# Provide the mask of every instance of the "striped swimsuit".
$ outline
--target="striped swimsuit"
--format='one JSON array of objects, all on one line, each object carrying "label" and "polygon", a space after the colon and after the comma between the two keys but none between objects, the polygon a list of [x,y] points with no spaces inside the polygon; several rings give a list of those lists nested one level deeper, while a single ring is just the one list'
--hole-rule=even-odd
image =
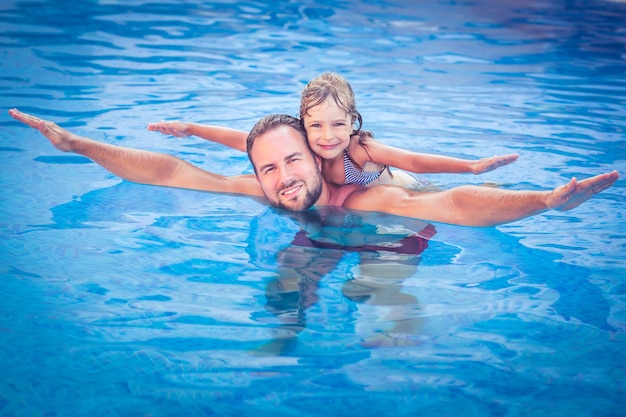
[{"label": "striped swimsuit", "polygon": [[378,164],[379,170],[377,171],[364,171],[356,166],[352,160],[348,155],[347,150],[344,153],[343,163],[344,161],[345,179],[344,184],[353,184],[366,185],[378,179],[383,171],[386,169],[386,166]]}]

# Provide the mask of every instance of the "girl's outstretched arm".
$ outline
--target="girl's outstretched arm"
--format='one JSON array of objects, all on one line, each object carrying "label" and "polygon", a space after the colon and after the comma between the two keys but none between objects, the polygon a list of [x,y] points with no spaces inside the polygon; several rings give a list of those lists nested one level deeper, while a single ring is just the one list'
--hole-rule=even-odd
[{"label": "girl's outstretched arm", "polygon": [[178,137],[196,136],[206,140],[213,141],[232,148],[245,152],[246,146],[247,132],[225,127],[211,125],[207,125],[190,122],[174,121],[162,121],[157,123],[152,123],[148,125],[147,129],[151,131],[158,131],[164,134],[172,135]]},{"label": "girl's outstretched arm", "polygon": [[518,153],[472,160],[451,157],[447,156],[414,152],[404,149],[384,144],[373,139],[369,139],[364,142],[365,148],[357,144],[350,144],[349,152],[351,157],[362,166],[364,162],[369,161],[397,168],[416,173],[466,173],[479,174],[491,171],[514,162],[518,159]]}]

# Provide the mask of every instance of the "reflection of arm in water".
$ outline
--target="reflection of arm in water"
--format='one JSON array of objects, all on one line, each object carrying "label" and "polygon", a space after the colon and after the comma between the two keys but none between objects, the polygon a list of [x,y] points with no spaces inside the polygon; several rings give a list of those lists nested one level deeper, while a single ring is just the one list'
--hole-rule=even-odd
[{"label": "reflection of arm in water", "polygon": [[[416,335],[420,333],[424,324],[424,320],[420,315],[419,302],[414,295],[403,292],[404,286],[404,280],[414,275],[421,260],[420,254],[427,248],[428,242],[425,238],[413,235],[400,240],[404,245],[385,247],[380,247],[376,250],[364,251],[360,252],[360,262],[352,268],[353,278],[344,285],[343,293],[346,297],[365,306],[375,306],[377,312],[384,308],[386,314],[375,323],[375,328],[366,330],[368,334],[362,343],[363,347],[387,347],[413,345],[419,343]],[[420,248],[417,252],[410,253],[411,248]]]},{"label": "reflection of arm in water", "polygon": [[248,238],[248,251],[251,263],[262,270],[271,274],[271,278],[266,286],[265,293],[266,301],[265,310],[277,318],[279,325],[273,329],[271,341],[255,349],[256,354],[278,355],[290,349],[298,336],[306,326],[306,310],[318,300],[317,290],[319,282],[324,276],[334,269],[343,256],[342,251],[329,251],[309,246],[293,245],[294,234],[300,233],[303,227],[320,228],[322,223],[319,213],[315,210],[299,213],[285,212],[281,210],[270,208],[263,214],[255,218],[250,225],[250,234]]},{"label": "reflection of arm in water", "polygon": [[279,266],[278,275],[275,280],[270,281],[266,287],[266,302],[265,309],[275,315],[281,324],[275,331],[275,338],[270,342],[257,349],[258,353],[271,354],[279,354],[289,349],[296,340],[297,336],[306,326],[306,310],[318,301],[317,290],[321,279],[327,274],[334,269],[343,256],[343,251],[332,251],[309,247],[291,245],[281,250],[277,256]]}]

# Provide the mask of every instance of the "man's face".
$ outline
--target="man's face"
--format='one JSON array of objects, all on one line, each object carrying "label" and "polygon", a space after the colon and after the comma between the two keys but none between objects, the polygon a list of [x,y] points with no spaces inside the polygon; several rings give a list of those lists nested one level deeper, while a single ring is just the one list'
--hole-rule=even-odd
[{"label": "man's face", "polygon": [[319,160],[313,156],[299,132],[288,126],[282,126],[257,137],[250,153],[250,159],[257,170],[257,178],[266,197],[273,206],[292,211],[301,211],[309,208],[317,202],[322,190],[322,180]]}]

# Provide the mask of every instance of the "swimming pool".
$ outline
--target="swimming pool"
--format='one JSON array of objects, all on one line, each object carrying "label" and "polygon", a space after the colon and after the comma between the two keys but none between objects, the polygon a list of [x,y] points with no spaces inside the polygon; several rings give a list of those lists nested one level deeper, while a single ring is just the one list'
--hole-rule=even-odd
[{"label": "swimming pool", "polygon": [[370,214],[315,211],[298,216],[272,210],[250,199],[144,186],[122,181],[81,157],[56,152],[37,132],[22,128],[5,114],[11,106],[42,116],[95,139],[174,154],[200,166],[226,174],[252,171],[245,155],[195,138],[177,139],[146,131],[147,123],[164,119],[182,119],[248,129],[262,115],[277,112],[297,114],[300,90],[306,81],[324,71],[340,71],[352,83],[365,124],[382,141],[415,150],[467,157],[519,152],[517,163],[481,176],[435,175],[427,177],[441,187],[482,182],[510,189],[541,189],[615,169],[626,174],[625,4],[610,1],[474,2],[427,1],[407,6],[405,1],[154,2],[108,0],[60,6],[51,1],[7,1],[0,6],[0,109],[0,155],[2,167],[0,320],[1,416],[133,415],[177,416],[308,415],[603,416],[619,415],[626,405],[625,196],[623,181],[572,212],[552,212],[497,228],[466,228]]}]

